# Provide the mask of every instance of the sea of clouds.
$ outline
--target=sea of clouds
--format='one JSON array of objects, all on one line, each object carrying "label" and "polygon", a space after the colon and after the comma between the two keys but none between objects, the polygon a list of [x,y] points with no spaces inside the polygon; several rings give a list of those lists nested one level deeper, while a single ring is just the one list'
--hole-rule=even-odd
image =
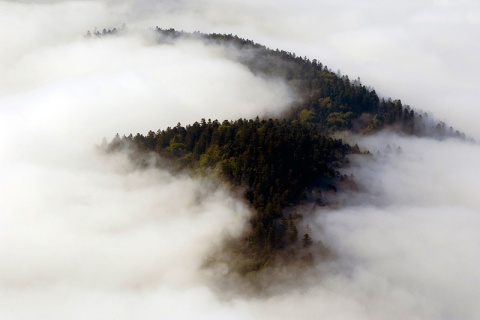
[{"label": "sea of clouds", "polygon": [[[150,27],[174,28],[195,31],[231,33],[317,60],[375,88],[380,95],[401,98],[404,103],[431,113],[475,139],[480,139],[478,81],[478,5],[472,1],[358,1],[262,1],[144,1],[0,1],[0,187],[0,319],[454,319],[479,319],[480,267],[480,197],[479,147],[477,143],[402,137],[391,133],[348,138],[371,151],[374,157],[352,157],[349,170],[358,181],[361,192],[340,207],[307,212],[313,240],[320,241],[335,253],[335,259],[317,265],[305,288],[285,288],[263,299],[238,295],[225,300],[211,282],[217,276],[201,267],[206,256],[219,247],[221,238],[241,234],[250,213],[245,201],[214,183],[152,167],[141,170],[132,166],[125,155],[105,156],[96,147],[104,137],[141,132],[212,118],[220,120],[278,114],[294,100],[296,94],[279,81],[257,77],[229,58],[224,49],[192,41],[158,45],[146,30]],[[88,30],[118,27],[126,23],[129,32],[123,37],[83,38]],[[401,146],[402,153],[385,151],[392,145]]]}]

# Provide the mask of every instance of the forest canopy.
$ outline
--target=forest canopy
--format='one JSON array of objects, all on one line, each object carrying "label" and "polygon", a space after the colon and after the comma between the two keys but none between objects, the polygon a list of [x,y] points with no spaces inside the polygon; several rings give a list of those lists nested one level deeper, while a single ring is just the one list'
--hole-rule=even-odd
[{"label": "forest canopy", "polygon": [[[226,261],[231,272],[245,275],[260,271],[279,260],[287,264],[298,261],[308,261],[312,259],[312,247],[320,247],[324,255],[328,255],[328,249],[322,247],[322,243],[313,243],[306,227],[304,235],[299,233],[302,216],[296,213],[295,206],[308,203],[318,206],[332,205],[329,193],[353,192],[356,188],[355,179],[342,174],[341,169],[349,163],[348,154],[363,154],[370,156],[368,150],[361,151],[357,145],[350,145],[334,137],[340,132],[348,132],[356,134],[370,134],[387,128],[403,135],[424,136],[440,139],[451,137],[465,139],[465,134],[455,130],[442,122],[437,123],[426,114],[417,112],[399,100],[379,97],[375,90],[362,84],[360,79],[351,80],[347,77],[333,72],[319,61],[297,56],[293,53],[272,49],[234,35],[191,33],[155,27],[154,32],[160,45],[187,39],[202,41],[209,45],[225,47],[231,58],[247,67],[254,75],[283,80],[300,96],[284,113],[274,119],[269,119],[205,120],[184,126],[180,124],[166,128],[154,128],[146,134],[117,135],[104,149],[111,153],[128,148],[133,151],[135,161],[141,166],[145,164],[141,155],[154,155],[173,170],[202,175],[213,178],[240,192],[252,209],[249,227],[243,236],[228,243]],[[98,37],[122,34],[125,26],[114,31],[93,32]]]}]

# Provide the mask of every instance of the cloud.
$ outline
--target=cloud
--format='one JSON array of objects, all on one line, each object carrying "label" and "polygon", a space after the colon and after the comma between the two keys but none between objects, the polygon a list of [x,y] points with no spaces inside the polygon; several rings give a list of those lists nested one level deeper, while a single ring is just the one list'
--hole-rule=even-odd
[{"label": "cloud", "polygon": [[[205,301],[216,299],[207,287],[208,279],[200,270],[206,256],[218,247],[225,236],[239,235],[250,213],[244,202],[214,183],[185,176],[174,176],[162,169],[137,170],[128,163],[125,155],[101,156],[94,147],[104,136],[110,139],[116,134],[142,133],[182,123],[187,124],[204,118],[233,119],[280,112],[292,99],[292,92],[279,81],[256,77],[244,67],[230,59],[225,49],[193,41],[157,45],[146,30],[131,29],[126,36],[100,39],[86,39],[82,36],[99,22],[108,26],[110,4],[91,2],[60,2],[39,5],[0,2],[2,21],[10,32],[3,31],[0,36],[6,49],[0,63],[3,76],[0,82],[0,196],[0,258],[5,262],[0,272],[0,318],[5,319],[33,318],[50,319],[68,315],[80,318],[102,316],[131,318],[135,309],[146,317],[180,312],[191,315],[192,309],[183,310],[177,305],[183,295],[192,296],[187,300],[199,310],[206,310],[197,300],[205,294]],[[147,296],[146,311],[140,312],[143,296]],[[19,28],[13,28],[8,22],[16,23]],[[165,311],[159,307],[173,306]]]},{"label": "cloud", "polygon": [[[0,318],[5,319],[111,318],[120,319],[196,318],[241,319],[306,319],[319,318],[352,319],[476,319],[480,314],[475,299],[480,293],[478,238],[480,203],[476,194],[480,177],[476,162],[480,154],[478,144],[401,137],[386,133],[373,137],[351,138],[374,153],[396,143],[403,152],[368,159],[354,156],[348,173],[353,173],[364,191],[340,209],[324,208],[308,213],[313,238],[332,248],[337,258],[316,266],[317,271],[307,275],[310,285],[282,291],[267,298],[232,297],[226,302],[211,283],[212,271],[200,268],[206,255],[218,246],[223,237],[240,233],[250,212],[242,201],[212,181],[199,180],[185,175],[175,176],[161,168],[133,169],[123,154],[102,157],[93,146],[104,137],[155,130],[204,118],[233,119],[278,112],[289,105],[293,94],[281,83],[253,76],[247,69],[230,60],[223,49],[190,41],[157,45],[144,32],[149,26],[231,33],[317,60],[375,87],[377,91],[429,112],[468,134],[479,138],[476,81],[478,73],[476,30],[478,5],[472,1],[348,2],[229,1],[184,1],[0,1],[0,39],[4,48],[0,62],[0,250]],[[122,38],[83,39],[87,30],[117,27],[126,22],[130,32]]]},{"label": "cloud", "polygon": [[[400,98],[409,105],[434,113],[437,117],[478,137],[480,133],[475,120],[479,114],[474,102],[479,99],[476,87],[480,67],[476,58],[480,48],[476,40],[476,31],[480,20],[478,3],[471,1],[454,2],[425,0],[404,2],[358,1],[315,2],[307,0],[293,2],[285,1],[230,1],[204,0],[195,2],[183,1],[174,12],[163,9],[150,16],[142,23],[192,31],[197,30],[208,32],[232,33],[255,40],[268,46],[294,52],[298,55],[317,59],[334,70],[338,69],[352,78],[360,77],[365,84],[372,86],[384,97]],[[465,118],[464,113],[471,115]]]},{"label": "cloud", "polygon": [[319,211],[316,216],[317,222],[324,231],[321,239],[331,245],[340,256],[333,270],[340,271],[340,281],[349,275],[345,295],[350,296],[358,290],[356,301],[363,301],[365,316],[381,319],[394,314],[403,319],[419,318],[424,319],[462,318],[467,319],[476,318],[480,312],[474,300],[479,293],[477,284],[480,280],[475,269],[479,262],[478,237],[475,231],[480,224],[480,204],[474,192],[478,189],[478,173],[474,159],[480,155],[479,145],[454,141],[439,142],[434,140],[404,138],[392,135],[383,135],[359,140],[362,145],[383,150],[389,144],[395,143],[402,148],[402,153],[378,156],[376,160],[362,158],[352,159],[353,165],[352,171],[362,186],[374,194],[365,195],[360,205],[356,203],[339,210]]}]

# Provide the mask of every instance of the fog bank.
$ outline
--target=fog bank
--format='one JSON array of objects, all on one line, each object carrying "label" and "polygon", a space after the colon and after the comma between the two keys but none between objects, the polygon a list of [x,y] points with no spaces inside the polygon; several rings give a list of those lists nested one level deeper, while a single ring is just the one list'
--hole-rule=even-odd
[{"label": "fog bank", "polygon": [[[357,293],[356,301],[362,301],[365,318],[432,319],[448,319],[452,318],[475,319],[480,312],[475,298],[480,294],[479,288],[480,278],[476,270],[480,262],[480,250],[476,244],[480,240],[477,231],[480,224],[480,202],[476,194],[479,187],[480,172],[477,168],[476,161],[480,155],[479,145],[451,140],[440,142],[435,140],[406,138],[388,134],[361,139],[360,144],[374,150],[381,149],[374,159],[365,157],[353,158],[351,169],[360,185],[371,193],[360,195],[361,200],[340,210],[318,211],[315,219],[324,231],[319,238],[329,243],[340,256],[333,269],[341,274],[337,281],[346,281],[347,296]],[[401,153],[385,152],[386,146],[395,144],[401,148]]]},{"label": "fog bank", "polygon": [[[432,113],[478,140],[478,54],[478,4],[471,1],[358,2],[268,1],[168,1],[4,1],[0,2],[0,38],[3,50],[0,60],[0,319],[189,319],[193,318],[224,319],[480,319],[476,297],[480,296],[479,258],[480,201],[475,193],[480,189],[479,146],[473,143],[401,137],[388,133],[353,140],[373,152],[373,158],[351,156],[351,167],[344,173],[353,174],[362,192],[349,198],[341,208],[322,208],[306,213],[314,241],[321,241],[335,253],[335,260],[316,264],[307,286],[287,288],[266,298],[235,296],[228,299],[211,284],[224,276],[200,266],[225,236],[239,235],[250,212],[243,201],[214,182],[171,173],[161,168],[134,169],[124,154],[102,155],[95,146],[105,137],[160,129],[210,118],[219,120],[279,113],[294,99],[294,94],[280,82],[253,76],[246,68],[230,60],[223,49],[193,41],[157,45],[145,30],[156,26],[194,31],[232,33],[270,46],[308,56],[376,88],[377,92]],[[129,32],[120,38],[84,39],[87,30],[117,27],[126,22]],[[395,145],[403,152],[385,152]]]}]

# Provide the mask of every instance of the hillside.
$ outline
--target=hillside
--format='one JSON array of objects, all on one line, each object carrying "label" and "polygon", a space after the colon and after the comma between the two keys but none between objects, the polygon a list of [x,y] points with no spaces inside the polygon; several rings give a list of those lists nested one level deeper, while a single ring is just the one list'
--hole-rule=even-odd
[{"label": "hillside", "polygon": [[203,175],[222,182],[233,190],[237,190],[250,205],[253,213],[246,232],[241,238],[228,240],[221,256],[213,257],[209,263],[221,262],[228,264],[230,272],[245,275],[259,271],[279,261],[286,266],[300,261],[302,265],[308,265],[313,258],[312,252],[321,252],[320,257],[328,256],[330,252],[320,243],[313,243],[306,227],[302,223],[302,216],[295,211],[296,206],[306,204],[321,206],[334,204],[335,197],[326,197],[327,194],[353,192],[356,188],[354,179],[341,174],[341,168],[349,163],[348,154],[361,153],[357,145],[352,146],[334,138],[335,134],[344,131],[359,134],[370,134],[387,128],[405,135],[424,136],[440,139],[449,137],[464,138],[465,134],[448,127],[443,123],[436,123],[426,114],[417,112],[399,100],[380,98],[374,90],[363,85],[359,79],[351,81],[347,76],[342,76],[333,72],[316,60],[298,57],[293,53],[272,49],[232,35],[191,33],[161,29],[157,27],[155,31],[160,45],[184,39],[192,39],[227,48],[231,58],[243,64],[258,76],[281,79],[291,86],[299,98],[287,111],[276,119],[266,119],[206,120],[183,126],[179,123],[174,126],[143,134],[116,136],[107,148],[110,153],[127,148],[133,149],[137,161],[145,154],[154,154],[168,163],[171,170]]},{"label": "hillside", "polygon": [[448,126],[442,122],[437,122],[426,113],[418,113],[408,105],[402,104],[401,100],[382,97],[377,94],[375,90],[362,84],[360,78],[352,80],[347,76],[332,71],[316,59],[311,60],[306,57],[301,57],[293,53],[277,49],[272,50],[251,40],[244,39],[234,35],[191,33],[171,29],[165,30],[157,27],[155,31],[158,36],[159,43],[167,43],[184,39],[197,39],[211,45],[219,45],[230,49],[231,58],[245,65],[255,74],[269,78],[278,78],[286,82],[297,92],[300,99],[281,117],[290,121],[297,120],[303,122],[313,123],[322,134],[331,134],[345,129],[357,133],[369,133],[388,128],[410,135],[433,137],[439,139],[450,137],[465,138],[465,134]]}]

